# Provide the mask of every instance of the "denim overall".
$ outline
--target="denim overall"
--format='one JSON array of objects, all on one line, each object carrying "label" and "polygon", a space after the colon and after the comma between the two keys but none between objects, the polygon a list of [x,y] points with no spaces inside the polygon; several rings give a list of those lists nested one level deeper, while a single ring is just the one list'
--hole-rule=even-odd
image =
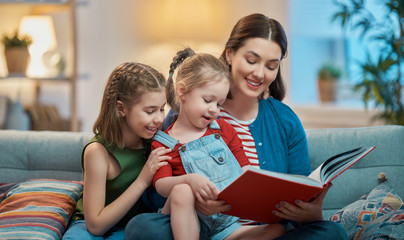
[{"label": "denim overall", "polygon": [[[215,184],[219,191],[223,189],[242,173],[241,168],[237,160],[219,134],[220,128],[219,124],[214,120],[210,125],[210,129],[213,133],[185,144],[178,149],[184,167],[187,174],[192,173],[197,173],[206,177]],[[240,226],[238,222],[239,218],[219,213],[211,216],[204,215],[198,212],[200,224],[200,231],[207,231],[202,235],[210,237],[208,239],[224,239]],[[173,149],[179,141],[159,130],[154,137],[155,140],[172,149]]]}]

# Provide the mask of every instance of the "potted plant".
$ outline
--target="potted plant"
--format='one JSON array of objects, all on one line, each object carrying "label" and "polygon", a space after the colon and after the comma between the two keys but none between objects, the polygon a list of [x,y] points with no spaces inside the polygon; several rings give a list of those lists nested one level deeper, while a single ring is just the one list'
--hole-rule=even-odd
[{"label": "potted plant", "polygon": [[325,64],[319,69],[318,74],[318,83],[319,97],[321,102],[332,102],[336,100],[337,90],[337,82],[338,80],[341,76],[341,69],[334,64],[332,63],[329,63]]},{"label": "potted plant", "polygon": [[28,48],[32,43],[32,38],[27,35],[20,35],[16,30],[13,34],[9,35],[5,34],[2,39],[2,42],[4,46],[4,52],[8,70],[9,74],[25,74],[29,60],[30,56],[29,55]]},{"label": "potted plant", "polygon": [[359,64],[362,74],[354,90],[362,90],[362,96],[366,110],[368,107],[368,102],[373,101],[375,108],[379,108],[383,111],[377,117],[383,119],[386,124],[391,124],[404,125],[404,107],[403,90],[404,78],[403,74],[404,68],[404,49],[403,42],[404,38],[403,34],[404,30],[403,26],[404,22],[404,2],[401,0],[386,0],[378,2],[378,8],[381,12],[385,11],[382,18],[377,18],[367,7],[365,0],[345,0],[342,2],[335,0],[335,3],[339,9],[332,17],[332,21],[339,21],[342,27],[348,27],[353,30],[358,30],[362,39],[367,39],[372,43],[376,43],[384,47],[367,50],[367,59]]}]

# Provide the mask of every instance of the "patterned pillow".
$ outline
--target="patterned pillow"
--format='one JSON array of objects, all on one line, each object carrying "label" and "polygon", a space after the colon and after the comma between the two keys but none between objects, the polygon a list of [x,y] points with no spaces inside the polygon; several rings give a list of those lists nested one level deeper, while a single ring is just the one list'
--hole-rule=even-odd
[{"label": "patterned pillow", "polygon": [[345,229],[348,235],[349,239],[353,239],[356,233],[364,227],[367,223],[372,221],[401,208],[403,202],[393,189],[389,183],[386,181],[377,186],[372,190],[368,193],[364,195],[358,200],[350,204],[337,212],[331,216],[329,220],[337,222],[341,224]]},{"label": "patterned pillow", "polygon": [[44,179],[37,179],[15,184],[7,184],[0,187],[0,239],[60,239],[66,230],[69,220],[75,209],[76,203],[81,196],[83,185],[81,182]]},{"label": "patterned pillow", "polygon": [[354,239],[364,239],[368,240],[375,239],[403,239],[404,233],[404,209],[399,209],[401,210],[394,211],[390,213],[380,217],[368,223],[359,231],[355,234]]}]

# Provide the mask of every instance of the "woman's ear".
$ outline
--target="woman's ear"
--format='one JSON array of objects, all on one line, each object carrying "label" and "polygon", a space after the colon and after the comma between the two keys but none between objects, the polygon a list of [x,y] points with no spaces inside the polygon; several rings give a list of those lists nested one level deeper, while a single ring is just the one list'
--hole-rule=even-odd
[{"label": "woman's ear", "polygon": [[232,60],[234,52],[233,49],[229,48],[225,50],[225,52],[226,62],[230,65],[232,64]]},{"label": "woman's ear", "polygon": [[124,103],[122,101],[118,100],[117,103],[117,109],[119,116],[123,118],[124,117],[126,116],[126,107]]}]

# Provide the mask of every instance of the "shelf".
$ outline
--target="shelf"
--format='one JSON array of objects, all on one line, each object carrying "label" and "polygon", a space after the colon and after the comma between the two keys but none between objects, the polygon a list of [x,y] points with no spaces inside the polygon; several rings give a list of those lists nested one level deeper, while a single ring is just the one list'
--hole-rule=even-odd
[{"label": "shelf", "polygon": [[[21,75],[0,76],[0,81],[16,78],[33,80],[35,83],[36,92],[40,95],[40,89],[42,84],[54,83],[69,84],[69,94],[68,98],[69,106],[70,131],[79,131],[79,123],[77,115],[76,98],[76,56],[75,15],[75,5],[74,0],[0,0],[0,5],[4,6],[3,10],[4,12],[7,6],[12,14],[2,18],[10,21],[4,21],[0,25],[8,29],[18,27],[18,23],[21,17],[27,15],[50,15],[58,19],[63,18],[64,20],[62,26],[55,25],[55,27],[59,27],[59,32],[63,32],[62,38],[64,43],[64,55],[66,62],[66,68],[65,75],[53,77],[32,77],[21,74]],[[0,33],[5,30],[0,29]],[[37,96],[37,100],[40,100],[39,96]]]},{"label": "shelf", "polygon": [[305,129],[322,128],[341,128],[364,127],[371,126],[384,125],[383,121],[374,119],[375,115],[380,114],[380,112],[376,110],[366,110],[362,108],[352,107],[343,107],[329,103],[331,104],[311,105],[289,105],[298,116],[302,123]]},{"label": "shelf", "polygon": [[0,0],[0,3],[11,4],[34,4],[43,5],[50,4],[54,4],[59,5],[72,3],[71,2],[70,0]]},{"label": "shelf", "polygon": [[0,80],[18,79],[27,79],[39,81],[55,81],[59,82],[68,81],[71,79],[67,76],[63,76],[47,77],[30,77],[23,74],[14,74],[10,75],[1,77],[0,75]]}]

